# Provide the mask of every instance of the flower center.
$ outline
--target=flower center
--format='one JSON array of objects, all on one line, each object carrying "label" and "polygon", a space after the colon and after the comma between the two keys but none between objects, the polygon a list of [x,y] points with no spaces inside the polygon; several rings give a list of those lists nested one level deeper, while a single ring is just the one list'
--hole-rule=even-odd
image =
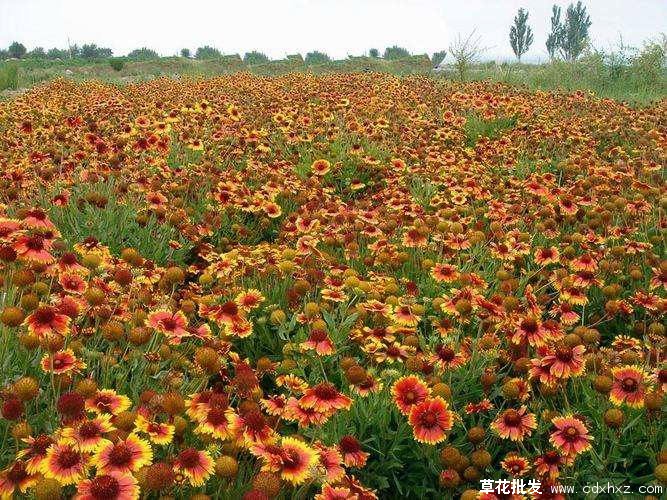
[{"label": "flower center", "polygon": [[71,468],[80,462],[80,453],[74,449],[68,448],[61,451],[58,455],[57,463],[64,469],[68,469]]},{"label": "flower center", "polygon": [[162,321],[163,327],[167,330],[174,330],[176,327],[176,321],[172,318],[167,318]]},{"label": "flower center", "polygon": [[573,438],[577,436],[578,434],[578,432],[576,428],[572,426],[570,426],[565,430],[565,434],[570,438]]},{"label": "flower center", "polygon": [[238,314],[238,307],[235,302],[229,301],[227,302],[221,306],[221,311],[225,314],[230,316],[234,316]]},{"label": "flower center", "polygon": [[505,413],[504,420],[504,421],[507,425],[512,426],[517,426],[519,425],[521,421],[521,417],[517,411],[513,410],[509,410]]},{"label": "flower center", "polygon": [[225,410],[222,408],[212,408],[208,413],[207,419],[209,423],[215,426],[221,425],[227,422],[225,414]]},{"label": "flower center", "polygon": [[316,342],[321,342],[326,340],[328,336],[327,335],[326,331],[318,329],[312,331],[311,335],[311,339]]},{"label": "flower center", "polygon": [[338,392],[333,385],[327,383],[323,383],[318,385],[315,389],[315,393],[318,398],[324,400],[332,400],[336,398],[338,394]]},{"label": "flower center", "polygon": [[84,422],[79,428],[78,434],[84,439],[97,437],[100,433],[99,427],[93,422]]},{"label": "flower center", "polygon": [[132,457],[132,451],[128,448],[126,444],[122,443],[117,443],[113,448],[109,455],[109,461],[114,465],[118,466],[123,465],[127,465],[131,461]]},{"label": "flower center", "polygon": [[38,251],[43,249],[44,247],[44,241],[42,237],[36,236],[28,239],[26,243],[27,247],[31,250],[33,250]]},{"label": "flower center", "polygon": [[573,358],[573,354],[571,350],[567,348],[559,348],[556,353],[556,358],[563,362],[568,362],[572,360]]},{"label": "flower center", "polygon": [[18,484],[22,482],[28,475],[25,468],[25,464],[21,461],[18,461],[11,467],[7,473],[7,478],[10,482],[14,484]]},{"label": "flower center", "polygon": [[628,392],[634,392],[638,389],[638,385],[637,381],[633,378],[627,377],[629,378],[625,378],[622,382],[623,389]]},{"label": "flower center", "polygon": [[199,454],[197,450],[193,448],[189,448],[180,453],[179,458],[180,462],[184,468],[192,468],[196,466],[199,462]]},{"label": "flower center", "polygon": [[452,361],[455,357],[455,351],[452,349],[448,347],[442,347],[439,351],[439,357],[444,361]]},{"label": "flower center", "polygon": [[255,431],[259,431],[263,429],[265,425],[265,420],[263,416],[260,412],[256,411],[252,411],[244,416],[244,422],[248,428]]},{"label": "flower center", "polygon": [[55,314],[52,308],[48,307],[43,307],[38,309],[35,313],[35,318],[39,324],[48,324],[52,322],[55,318]]},{"label": "flower center", "polygon": [[538,327],[537,323],[534,319],[530,318],[527,318],[523,320],[521,325],[522,329],[529,333],[534,333],[536,332]]},{"label": "flower center", "polygon": [[350,436],[344,436],[340,442],[340,446],[341,450],[345,453],[354,453],[360,450],[360,447],[358,442],[354,437]]},{"label": "flower center", "polygon": [[90,485],[90,493],[93,498],[102,500],[105,499],[114,499],[120,494],[120,485],[117,479],[108,475],[104,475],[93,479]]},{"label": "flower center", "polygon": [[421,420],[423,426],[428,427],[434,427],[437,421],[437,417],[434,413],[430,412],[429,412],[422,415]]}]

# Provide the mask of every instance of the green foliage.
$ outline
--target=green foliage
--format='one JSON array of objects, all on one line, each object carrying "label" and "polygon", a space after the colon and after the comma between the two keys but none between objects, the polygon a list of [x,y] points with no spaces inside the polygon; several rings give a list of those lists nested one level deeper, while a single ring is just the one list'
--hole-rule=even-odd
[{"label": "green foliage", "polygon": [[256,51],[246,52],[243,58],[243,62],[250,65],[257,64],[261,64],[269,62],[269,58],[263,53]]},{"label": "green foliage", "polygon": [[141,47],[143,48],[136,49],[132,51],[127,55],[128,59],[141,60],[145,60],[158,59],[159,57],[158,53],[154,50],[146,47]]},{"label": "green foliage", "polygon": [[435,52],[432,56],[431,60],[434,68],[440,65],[444,60],[446,56],[447,52],[446,50],[442,50],[442,51]]},{"label": "green foliage", "polygon": [[474,146],[480,138],[485,137],[491,139],[496,138],[506,130],[511,129],[516,123],[516,118],[499,118],[491,120],[486,120],[480,117],[476,114],[468,114],[466,118],[464,129],[466,136],[466,144],[469,146]]},{"label": "green foliage", "polygon": [[509,36],[510,44],[515,55],[519,61],[524,53],[528,51],[533,42],[533,35],[531,27],[527,24],[529,13],[522,8],[520,8],[514,19],[514,24],[511,26]]},{"label": "green foliage", "polygon": [[664,74],[664,70],[666,62],[667,46],[667,37],[663,34],[660,41],[651,41],[645,44],[643,48],[640,52],[632,61],[632,65],[633,73],[641,76],[647,84],[656,84]]},{"label": "green foliage", "polygon": [[198,59],[213,59],[221,57],[221,52],[216,48],[207,45],[202,47],[197,48],[195,56]]},{"label": "green foliage", "polygon": [[546,41],[546,48],[551,60],[555,59],[563,35],[562,30],[562,25],[560,20],[561,14],[561,8],[554,4],[552,8],[551,29]]},{"label": "green foliage", "polygon": [[108,48],[98,47],[96,44],[92,43],[90,44],[85,44],[81,47],[80,52],[80,57],[87,59],[94,59],[107,58],[112,56],[112,50]]},{"label": "green foliage", "polygon": [[465,39],[459,33],[448,49],[454,60],[454,65],[459,78],[462,82],[466,77],[472,64],[476,63],[482,53],[485,49],[480,44],[480,39],[473,30]]},{"label": "green foliage", "polygon": [[312,65],[323,64],[331,61],[329,57],[326,53],[324,53],[317,51],[306,53],[305,62],[308,65]]},{"label": "green foliage", "polygon": [[8,53],[9,57],[19,59],[23,58],[26,55],[27,51],[26,47],[22,43],[14,41],[8,48]]},{"label": "green foliage", "polygon": [[400,59],[405,58],[410,56],[410,52],[406,49],[395,45],[394,46],[386,48],[383,55],[384,59],[391,60]]},{"label": "green foliage", "polygon": [[[182,264],[191,246],[183,240],[178,230],[156,220],[152,215],[144,221],[137,217],[140,213],[137,203],[119,199],[115,193],[113,181],[105,183],[98,183],[80,187],[72,193],[72,202],[62,207],[53,206],[50,210],[50,217],[61,231],[64,240],[71,245],[92,236],[108,247],[116,255],[125,247],[134,247],[144,256],[161,265],[173,261]],[[172,240],[182,243],[182,248],[174,249],[168,244]],[[105,203],[99,201],[104,199]]]},{"label": "green foliage", "polygon": [[376,48],[371,48],[369,51],[369,57],[374,58],[378,58],[379,56],[379,50]]},{"label": "green foliage", "polygon": [[563,35],[561,40],[560,49],[563,56],[566,60],[573,61],[579,57],[588,43],[588,32],[592,23],[585,7],[580,0],[575,4],[570,4],[566,12],[565,20],[563,26]]},{"label": "green foliage", "polygon": [[113,58],[109,60],[109,64],[113,70],[117,71],[121,71],[123,68],[125,63],[124,59],[120,58]]},{"label": "green foliage", "polygon": [[36,59],[42,59],[46,58],[46,53],[42,47],[35,47],[35,48],[27,53],[27,57],[29,58]]},{"label": "green foliage", "polygon": [[70,56],[69,52],[65,49],[52,48],[47,51],[46,56],[49,59],[64,59]]},{"label": "green foliage", "polygon": [[558,51],[564,59],[570,61],[575,61],[583,52],[588,42],[588,35],[589,29],[592,24],[586,8],[579,0],[576,5],[571,3],[567,8],[564,21],[561,23],[561,8],[555,5],[552,7],[551,30],[546,42],[547,50],[553,61]]},{"label": "green foliage", "polygon": [[186,58],[190,58],[191,56],[191,54],[190,49],[186,48],[182,48],[180,52],[181,57]]},{"label": "green foliage", "polygon": [[4,63],[0,64],[0,90],[16,90],[18,87],[18,65],[10,62],[11,63]]}]

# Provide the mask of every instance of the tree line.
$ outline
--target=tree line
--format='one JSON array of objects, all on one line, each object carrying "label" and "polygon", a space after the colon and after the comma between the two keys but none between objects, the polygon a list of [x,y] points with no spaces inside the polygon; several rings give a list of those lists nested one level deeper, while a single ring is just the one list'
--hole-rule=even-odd
[{"label": "tree line", "polygon": [[[545,42],[547,53],[552,61],[558,58],[571,62],[577,60],[588,46],[590,29],[592,22],[584,4],[579,0],[575,4],[570,2],[564,14],[561,7],[553,4],[550,22],[550,29]],[[40,46],[28,51],[21,42],[13,42],[6,50],[0,50],[0,59],[12,58],[17,59],[31,58],[40,59],[100,59],[111,58],[114,52],[109,48],[100,47],[93,43],[71,46],[66,49],[53,48],[46,51]],[[459,34],[450,45],[448,49],[435,52],[430,58],[434,67],[440,66],[449,52],[454,66],[461,75],[465,68],[476,62],[485,49],[474,31],[466,38]],[[528,52],[534,41],[534,34],[528,22],[530,12],[520,7],[509,30],[509,44],[518,61]],[[180,50],[180,57],[202,60],[222,58],[221,50],[206,44],[192,52],[187,47]],[[411,53],[405,48],[395,45],[385,49],[382,56],[377,48],[371,48],[368,52],[368,57],[392,60],[410,57]],[[132,51],[124,57],[131,60],[145,60],[156,59],[160,57],[157,51],[143,47]],[[251,51],[244,54],[243,61],[249,65],[265,63],[271,61],[267,55],[258,51]],[[307,65],[323,64],[331,60],[325,52],[313,51],[306,54],[304,60]],[[119,66],[121,61],[116,61]]]}]

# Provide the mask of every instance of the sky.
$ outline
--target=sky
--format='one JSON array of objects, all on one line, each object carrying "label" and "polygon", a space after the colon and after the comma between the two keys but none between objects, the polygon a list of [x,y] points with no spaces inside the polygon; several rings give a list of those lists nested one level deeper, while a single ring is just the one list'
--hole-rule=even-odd
[{"label": "sky", "polygon": [[[553,1],[509,0],[248,0],[237,1],[215,0],[0,0],[0,47],[7,47],[14,39],[22,42],[29,50],[37,46],[66,48],[68,44],[92,43],[113,49],[115,55],[123,55],[136,48],[146,46],[163,55],[175,55],[185,46],[192,51],[203,45],[211,45],[228,54],[259,50],[275,60],[290,54],[320,50],[337,59],[364,54],[371,48],[383,49],[396,43],[415,53],[431,53],[444,49],[460,34],[466,35],[474,29],[485,49],[484,59],[510,59],[512,55],[508,40],[509,28],[519,6],[528,9],[535,41],[523,60],[541,60],[547,58],[545,46]],[[591,42],[596,48],[609,49],[617,45],[621,34],[626,45],[641,47],[643,41],[667,31],[667,0],[585,0],[592,22],[590,33]],[[568,2],[558,1],[565,11]]]}]

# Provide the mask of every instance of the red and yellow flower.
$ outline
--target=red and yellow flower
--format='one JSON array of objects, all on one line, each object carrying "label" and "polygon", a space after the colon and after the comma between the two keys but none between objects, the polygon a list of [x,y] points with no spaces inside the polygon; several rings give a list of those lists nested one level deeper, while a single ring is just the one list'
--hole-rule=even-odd
[{"label": "red and yellow flower", "polygon": [[126,439],[113,442],[103,443],[96,451],[93,458],[93,462],[99,473],[109,473],[115,471],[121,473],[129,473],[137,471],[142,467],[151,463],[153,459],[153,452],[150,444],[146,441],[131,433]]},{"label": "red and yellow flower", "polygon": [[491,423],[490,427],[503,439],[509,439],[513,441],[521,441],[525,438],[530,436],[533,430],[537,428],[537,423],[534,414],[528,413],[526,407],[523,406],[518,409],[508,409],[503,412]]},{"label": "red and yellow flower", "polygon": [[214,468],[214,462],[208,452],[195,449],[191,447],[180,452],[176,457],[174,461],[174,469],[184,475],[192,486],[197,487],[203,485],[213,472]]},{"label": "red and yellow flower", "polygon": [[68,485],[77,483],[85,477],[90,464],[90,456],[86,453],[80,450],[77,445],[69,441],[61,441],[54,444],[48,449],[45,457],[40,466],[40,471],[45,477],[54,479],[64,485]]},{"label": "red and yellow flower", "polygon": [[570,416],[552,418],[552,423],[555,428],[551,434],[549,440],[555,447],[565,455],[572,456],[579,454],[591,448],[591,442],[594,438],[589,435],[587,428],[580,419]]},{"label": "red and yellow flower", "polygon": [[453,427],[454,417],[454,413],[450,410],[447,402],[442,398],[438,396],[434,398],[429,398],[411,407],[408,419],[413,431],[414,438],[421,443],[434,444],[444,441],[447,436],[447,432]]},{"label": "red and yellow flower", "polygon": [[613,384],[610,393],[610,399],[612,403],[619,406],[623,404],[633,407],[639,408],[644,406],[644,401],[648,379],[647,375],[642,368],[635,366],[620,366],[612,369]]},{"label": "red and yellow flower", "polygon": [[109,473],[99,474],[95,478],[83,480],[77,484],[77,493],[74,500],[97,500],[101,499],[116,500],[137,500],[140,496],[140,489],[136,479],[131,474],[114,471],[107,472]]}]

